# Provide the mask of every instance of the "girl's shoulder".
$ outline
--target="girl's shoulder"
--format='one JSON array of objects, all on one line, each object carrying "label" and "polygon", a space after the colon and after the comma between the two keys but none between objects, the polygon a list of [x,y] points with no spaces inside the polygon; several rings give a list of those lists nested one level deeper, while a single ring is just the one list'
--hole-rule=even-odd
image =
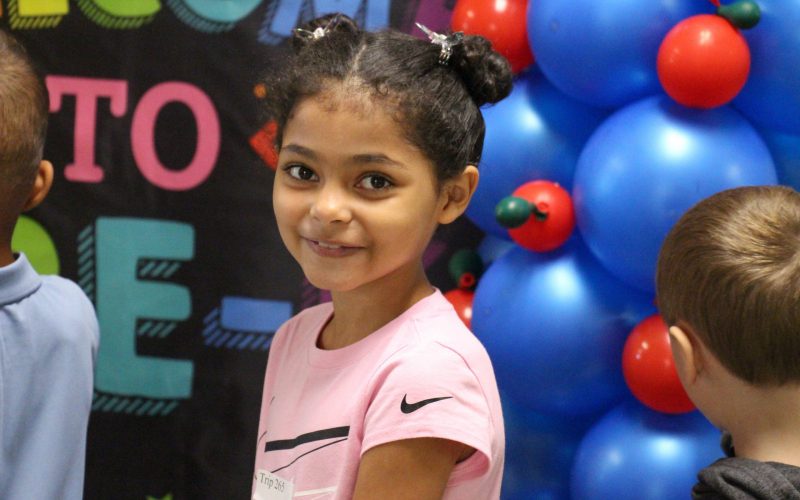
[{"label": "girl's shoulder", "polygon": [[435,354],[447,356],[454,353],[463,358],[469,364],[477,362],[488,362],[488,354],[479,340],[469,328],[462,321],[451,304],[439,293],[436,306],[432,313],[418,316],[413,319],[413,327],[416,334],[413,348]]}]

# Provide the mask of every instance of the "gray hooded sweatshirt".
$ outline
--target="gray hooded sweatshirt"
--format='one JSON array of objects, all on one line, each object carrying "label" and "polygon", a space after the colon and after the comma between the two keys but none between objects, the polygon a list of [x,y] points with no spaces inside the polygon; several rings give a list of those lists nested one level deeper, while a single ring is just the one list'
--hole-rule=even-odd
[{"label": "gray hooded sweatshirt", "polygon": [[729,435],[723,435],[722,447],[728,457],[719,460],[698,473],[698,483],[693,487],[692,496],[694,500],[800,500],[800,468],[776,462],[764,462],[736,457]]}]

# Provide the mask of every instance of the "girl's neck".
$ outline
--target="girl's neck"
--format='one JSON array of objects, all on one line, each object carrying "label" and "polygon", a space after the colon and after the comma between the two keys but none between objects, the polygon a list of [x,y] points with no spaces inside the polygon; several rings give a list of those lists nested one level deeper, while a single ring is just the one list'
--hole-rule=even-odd
[{"label": "girl's neck", "polygon": [[432,293],[433,289],[426,276],[421,263],[409,272],[398,272],[372,283],[367,284],[354,290],[343,292],[331,292],[335,315],[323,330],[318,339],[317,346],[323,349],[336,349],[348,346],[368,336],[400,315],[416,303]]}]

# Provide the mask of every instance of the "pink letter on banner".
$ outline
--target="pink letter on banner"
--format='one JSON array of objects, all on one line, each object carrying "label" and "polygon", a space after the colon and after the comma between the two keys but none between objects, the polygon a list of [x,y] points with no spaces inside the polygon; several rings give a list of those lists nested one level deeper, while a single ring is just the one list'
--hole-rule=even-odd
[{"label": "pink letter on banner", "polygon": [[123,80],[114,80],[56,76],[46,76],[46,83],[50,96],[50,113],[58,112],[61,108],[63,94],[76,95],[74,142],[74,163],[67,165],[64,174],[67,179],[75,182],[98,183],[103,179],[104,173],[100,166],[95,164],[95,136],[97,105],[98,98],[110,98],[110,110],[113,115],[119,117],[123,116],[127,108],[127,82]]},{"label": "pink letter on banner", "polygon": [[[180,82],[165,82],[150,89],[141,99],[134,113],[131,132],[131,137],[134,157],[141,172],[152,184],[164,189],[178,191],[192,189],[205,181],[214,168],[220,148],[220,124],[214,105],[203,91],[192,85]],[[161,109],[168,103],[174,101],[182,102],[193,112],[197,125],[197,148],[189,165],[180,171],[168,170],[161,162],[157,155],[154,138],[156,119]]]}]

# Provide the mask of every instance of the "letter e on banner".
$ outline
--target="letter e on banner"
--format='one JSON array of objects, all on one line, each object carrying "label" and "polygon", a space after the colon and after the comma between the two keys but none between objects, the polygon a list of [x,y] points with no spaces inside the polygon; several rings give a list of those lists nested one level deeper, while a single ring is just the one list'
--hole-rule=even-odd
[{"label": "letter e on banner", "polygon": [[[146,92],[138,104],[134,113],[131,130],[131,139],[134,158],[143,176],[153,184],[163,189],[175,191],[182,191],[192,189],[205,181],[213,170],[217,160],[220,147],[221,135],[219,120],[214,106],[209,97],[201,90],[193,85],[181,82],[166,82],[155,86]],[[193,114],[197,125],[197,145],[195,153],[189,165],[179,171],[168,169],[161,162],[156,152],[154,135],[157,116],[163,107],[170,102],[180,102],[186,105]]]}]

